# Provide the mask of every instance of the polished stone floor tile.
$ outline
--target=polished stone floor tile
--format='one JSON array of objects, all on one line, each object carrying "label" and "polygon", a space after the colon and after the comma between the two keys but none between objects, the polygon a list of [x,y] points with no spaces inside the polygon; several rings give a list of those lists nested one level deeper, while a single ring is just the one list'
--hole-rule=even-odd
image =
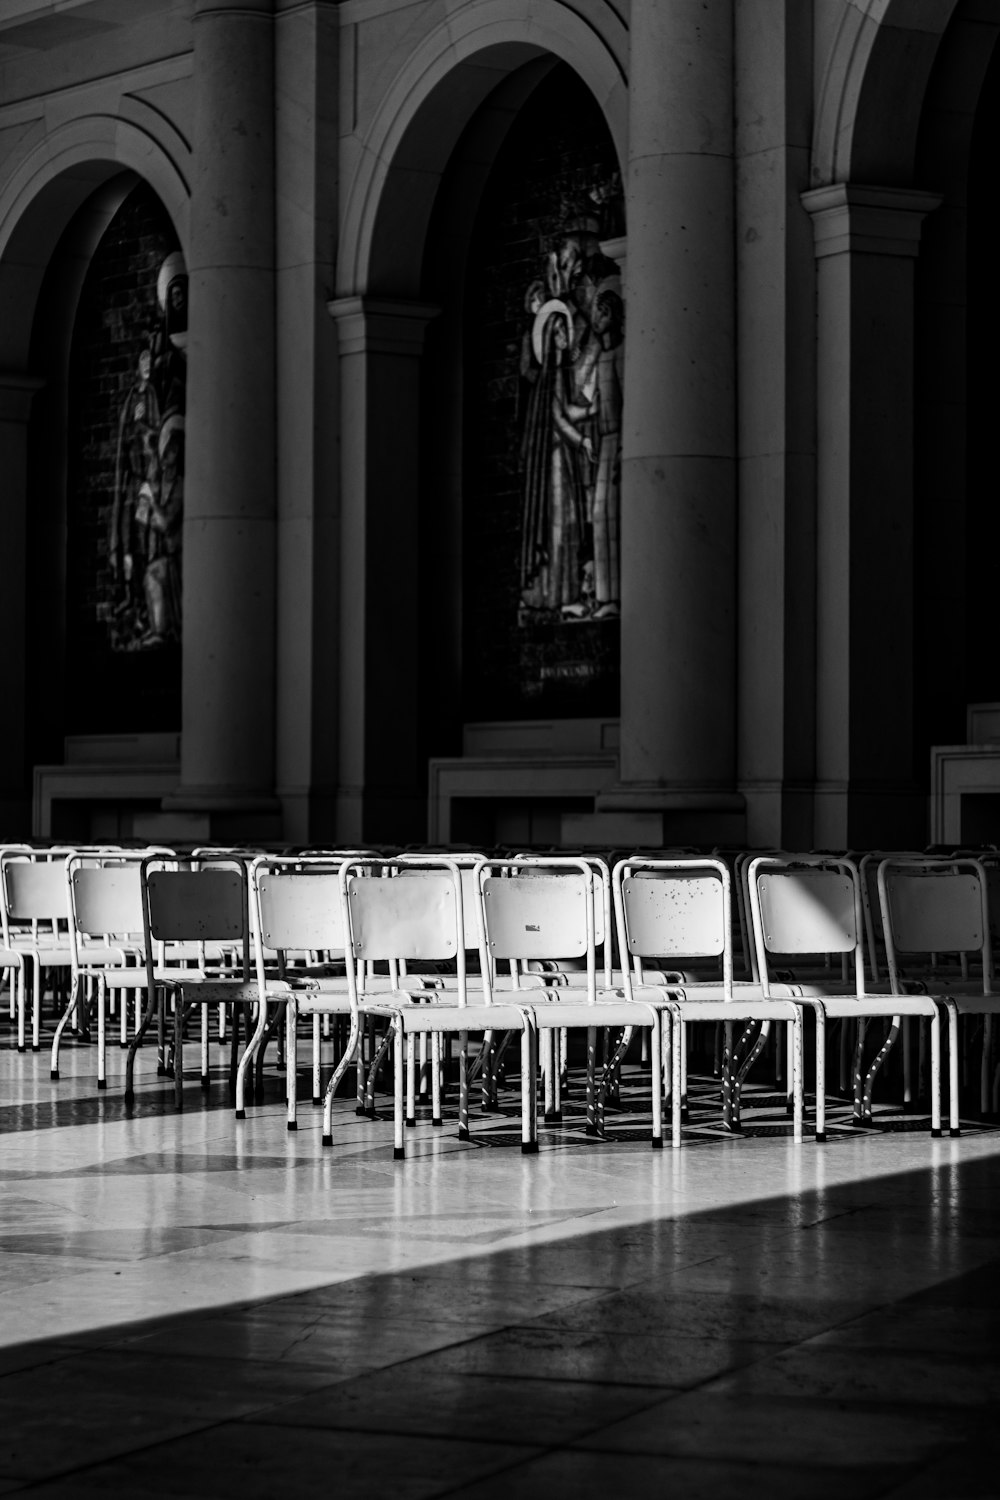
[{"label": "polished stone floor tile", "polygon": [[716,1388],[686,1393],[579,1440],[579,1446],[610,1451],[658,1454],[695,1459],[711,1454],[713,1460],[746,1463],[809,1465],[845,1469],[845,1484],[853,1484],[853,1471],[873,1465],[900,1465],[933,1459],[956,1444],[963,1435],[945,1412],[880,1407],[877,1403],[846,1402],[725,1395]]},{"label": "polished stone floor tile", "polygon": [[553,1500],[570,1500],[579,1496],[609,1497],[681,1497],[685,1500],[844,1500],[873,1500],[882,1495],[894,1471],[887,1465],[850,1476],[850,1489],[845,1491],[845,1475],[842,1469],[825,1470],[811,1463],[803,1466],[719,1462],[711,1458],[696,1460],[639,1454],[560,1450],[526,1463],[511,1471],[480,1482],[442,1491],[451,1500]]},{"label": "polished stone floor tile", "polygon": [[774,1354],[773,1344],[617,1332],[610,1337],[600,1330],[580,1331],[533,1326],[505,1328],[422,1357],[420,1369],[470,1375],[485,1374],[516,1376],[542,1380],[568,1380],[636,1385],[656,1385],[680,1390],[700,1385],[716,1376]]},{"label": "polished stone floor tile", "polygon": [[92,1048],[71,1046],[53,1099],[46,1058],[0,1053],[7,1091],[0,1203],[0,1493],[253,1500],[330,1488],[340,1500],[509,1499],[667,1495],[703,1499],[974,1500],[1000,1470],[991,1424],[1000,1394],[1000,1132],[979,1131],[933,1142],[922,1132],[840,1136],[822,1151],[781,1138],[692,1139],[681,1152],[650,1153],[647,1141],[590,1142],[569,1132],[546,1135],[537,1158],[522,1158],[511,1117],[477,1120],[474,1145],[423,1123],[407,1134],[407,1161],[393,1162],[391,1120],[359,1121],[348,1098],[336,1107],[333,1150],[321,1147],[319,1114],[304,1106],[297,1134],[286,1133],[278,1078],[269,1076],[267,1102],[236,1123],[221,1083],[178,1116],[147,1064],[134,1117],[94,1090]]},{"label": "polished stone floor tile", "polygon": [[70,1488],[42,1487],[31,1493],[54,1500],[59,1495],[115,1494],[130,1498],[139,1493],[209,1500],[276,1500],[291,1496],[328,1493],[340,1500],[369,1500],[386,1495],[398,1500],[427,1500],[485,1476],[503,1474],[534,1455],[530,1446],[500,1441],[494,1434],[460,1434],[450,1440],[388,1434],[374,1441],[369,1433],[280,1428],[258,1423],[225,1424],[161,1444],[108,1465],[97,1464],[74,1475]]},{"label": "polished stone floor tile", "polygon": [[427,1368],[423,1360],[417,1360],[286,1403],[271,1413],[269,1420],[289,1426],[347,1429],[371,1433],[406,1433],[445,1438],[463,1432],[482,1435],[501,1434],[506,1439],[541,1447],[561,1446],[663,1400],[657,1388],[548,1379],[544,1381],[497,1375],[460,1375]]}]

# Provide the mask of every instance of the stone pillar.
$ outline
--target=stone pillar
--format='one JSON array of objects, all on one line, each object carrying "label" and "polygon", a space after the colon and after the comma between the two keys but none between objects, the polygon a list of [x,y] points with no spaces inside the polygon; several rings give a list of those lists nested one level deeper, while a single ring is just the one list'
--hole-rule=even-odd
[{"label": "stone pillar", "polygon": [[417,599],[419,584],[419,439],[420,363],[426,326],[439,309],[424,304],[354,297],[339,298],[328,304],[339,332],[341,405],[340,736],[337,836],[343,842],[405,842],[426,837],[426,770],[419,753]]},{"label": "stone pillar", "polygon": [[339,482],[337,334],[325,306],[334,277],[338,171],[339,7],[330,0],[276,0],[276,140],[277,592],[276,787],[282,806],[284,837],[298,844],[334,841],[338,713],[339,553],[338,530]]},{"label": "stone pillar", "polygon": [[4,731],[0,736],[0,823],[6,839],[29,836],[31,828],[31,793],[27,784],[26,745],[26,594],[27,426],[33,397],[43,381],[21,373],[0,371],[0,497],[0,522],[3,538],[3,585],[0,589],[0,638],[3,642]]},{"label": "stone pillar", "polygon": [[813,221],[818,280],[817,665],[817,769],[815,839],[817,847],[898,847],[927,842],[926,796],[915,777],[913,719],[913,403],[914,267],[923,219],[940,201],[936,195],[900,189],[838,184],[802,194]]},{"label": "stone pillar", "polygon": [[189,374],[187,392],[187,453],[183,555],[183,704],[182,781],[170,807],[206,813],[213,836],[262,837],[279,832],[274,792],[275,554],[275,394],[274,21],[272,0],[197,0],[194,17],[194,174],[191,205]]},{"label": "stone pillar", "polygon": [[630,23],[629,154],[626,199],[628,270],[623,423],[621,717],[620,785],[598,801],[600,811],[648,811],[663,818],[663,838],[709,841],[740,835],[742,800],[734,792],[735,653],[735,475],[733,201],[733,15],[730,0],[705,5],[699,0],[633,0]]}]

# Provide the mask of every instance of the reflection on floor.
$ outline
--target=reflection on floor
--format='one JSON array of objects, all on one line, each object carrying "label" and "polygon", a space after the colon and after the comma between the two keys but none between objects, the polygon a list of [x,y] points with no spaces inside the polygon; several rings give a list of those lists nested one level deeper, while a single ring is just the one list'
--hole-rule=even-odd
[{"label": "reflection on floor", "polygon": [[972,1129],[960,1139],[932,1141],[923,1132],[838,1134],[823,1149],[771,1134],[737,1140],[694,1136],[682,1152],[652,1153],[644,1139],[591,1143],[570,1128],[543,1138],[540,1156],[524,1159],[502,1121],[494,1151],[457,1143],[453,1124],[408,1132],[408,1161],[392,1163],[390,1122],[358,1120],[348,1102],[337,1110],[334,1151],[322,1151],[318,1115],[306,1105],[297,1135],[288,1135],[277,1095],[237,1124],[221,1082],[205,1100],[193,1083],[181,1117],[146,1068],[135,1118],[123,1118],[119,1075],[97,1096],[92,1049],[66,1049],[61,1083],[49,1084],[47,1057],[2,1053],[0,1245],[0,1494],[279,1498],[321,1485],[340,1500],[425,1497],[712,1496],[929,1500],[996,1496],[1000,1455],[1000,1133]]}]

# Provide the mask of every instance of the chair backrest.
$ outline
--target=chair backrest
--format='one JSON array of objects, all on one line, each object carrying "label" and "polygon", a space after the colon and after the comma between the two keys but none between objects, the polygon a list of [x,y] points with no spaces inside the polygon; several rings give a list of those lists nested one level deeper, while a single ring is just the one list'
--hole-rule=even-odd
[{"label": "chair backrest", "polygon": [[327,859],[312,859],[308,857],[262,857],[255,861],[250,875],[256,917],[255,926],[264,946],[279,951],[322,951],[343,957],[345,942],[339,880],[339,864]]},{"label": "chair backrest", "polygon": [[222,943],[241,949],[243,978],[249,978],[249,914],[247,869],[242,860],[224,857],[215,861],[202,856],[197,869],[157,868],[163,861],[145,858],[140,866],[143,895],[144,933],[147,963],[152,964],[152,943]]},{"label": "chair backrest", "polygon": [[759,975],[765,994],[769,993],[771,957],[842,954],[853,961],[856,994],[864,994],[863,924],[859,873],[854,861],[841,856],[778,859],[766,855],[752,860],[748,872],[748,889]]},{"label": "chair backrest", "polygon": [[[458,1003],[465,1003],[465,955],[461,876],[455,863],[437,860],[423,869],[417,863],[380,859],[344,860],[339,875],[344,925],[353,958],[363,963],[456,960]],[[354,964],[345,965],[354,1004],[356,1000]]]},{"label": "chair backrest", "polygon": [[20,856],[2,859],[3,902],[6,915],[10,920],[25,922],[54,922],[70,920],[65,860]]},{"label": "chair backrest", "polygon": [[478,869],[478,886],[481,932],[481,966],[488,999],[496,984],[496,963],[503,961],[511,962],[513,986],[518,987],[517,965],[527,961],[585,959],[588,1002],[596,1002],[595,883],[592,865],[586,858],[549,856],[491,861]]},{"label": "chair backrest", "polygon": [[461,880],[464,945],[467,954],[473,952],[478,955],[480,937],[479,932],[477,868],[485,862],[485,855],[475,852],[465,852],[453,854],[424,853],[409,851],[395,857],[395,864],[401,867],[457,869]]},{"label": "chair backrest", "polygon": [[878,890],[890,977],[894,990],[900,980],[898,954],[980,954],[984,989],[990,991],[992,979],[992,954],[987,873],[976,859],[926,860],[920,864],[912,860],[883,859],[878,868]]},{"label": "chair backrest", "polygon": [[679,962],[686,959],[721,958],[724,989],[727,999],[732,994],[732,945],[731,876],[725,861],[712,857],[689,859],[648,859],[633,856],[618,863],[612,877],[625,991],[631,995],[632,976],[625,955],[635,961],[641,981],[643,959],[650,958]]},{"label": "chair backrest", "polygon": [[67,863],[69,882],[71,929],[76,937],[94,937],[106,935],[141,936],[144,932],[140,858],[97,867],[84,863],[80,856],[71,856]]}]

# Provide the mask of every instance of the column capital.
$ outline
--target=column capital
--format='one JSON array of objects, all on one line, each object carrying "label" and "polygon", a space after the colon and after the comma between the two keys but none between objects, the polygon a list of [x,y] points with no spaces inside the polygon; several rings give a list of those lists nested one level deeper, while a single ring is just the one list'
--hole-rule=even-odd
[{"label": "column capital", "polygon": [[915,190],[839,182],[801,194],[801,201],[813,220],[816,259],[853,252],[914,258],[918,253],[923,219],[943,202],[940,194]]},{"label": "column capital", "polygon": [[326,305],[337,326],[342,354],[369,353],[398,354],[414,357],[421,355],[427,324],[440,313],[440,308],[432,304],[352,296],[333,299]]},{"label": "column capital", "polygon": [[196,0],[192,19],[196,22],[210,16],[220,16],[256,19],[274,17],[274,0]]},{"label": "column capital", "polygon": [[12,372],[0,370],[0,420],[26,422],[30,414],[31,404],[35,394],[45,383],[43,379],[20,372]]}]

